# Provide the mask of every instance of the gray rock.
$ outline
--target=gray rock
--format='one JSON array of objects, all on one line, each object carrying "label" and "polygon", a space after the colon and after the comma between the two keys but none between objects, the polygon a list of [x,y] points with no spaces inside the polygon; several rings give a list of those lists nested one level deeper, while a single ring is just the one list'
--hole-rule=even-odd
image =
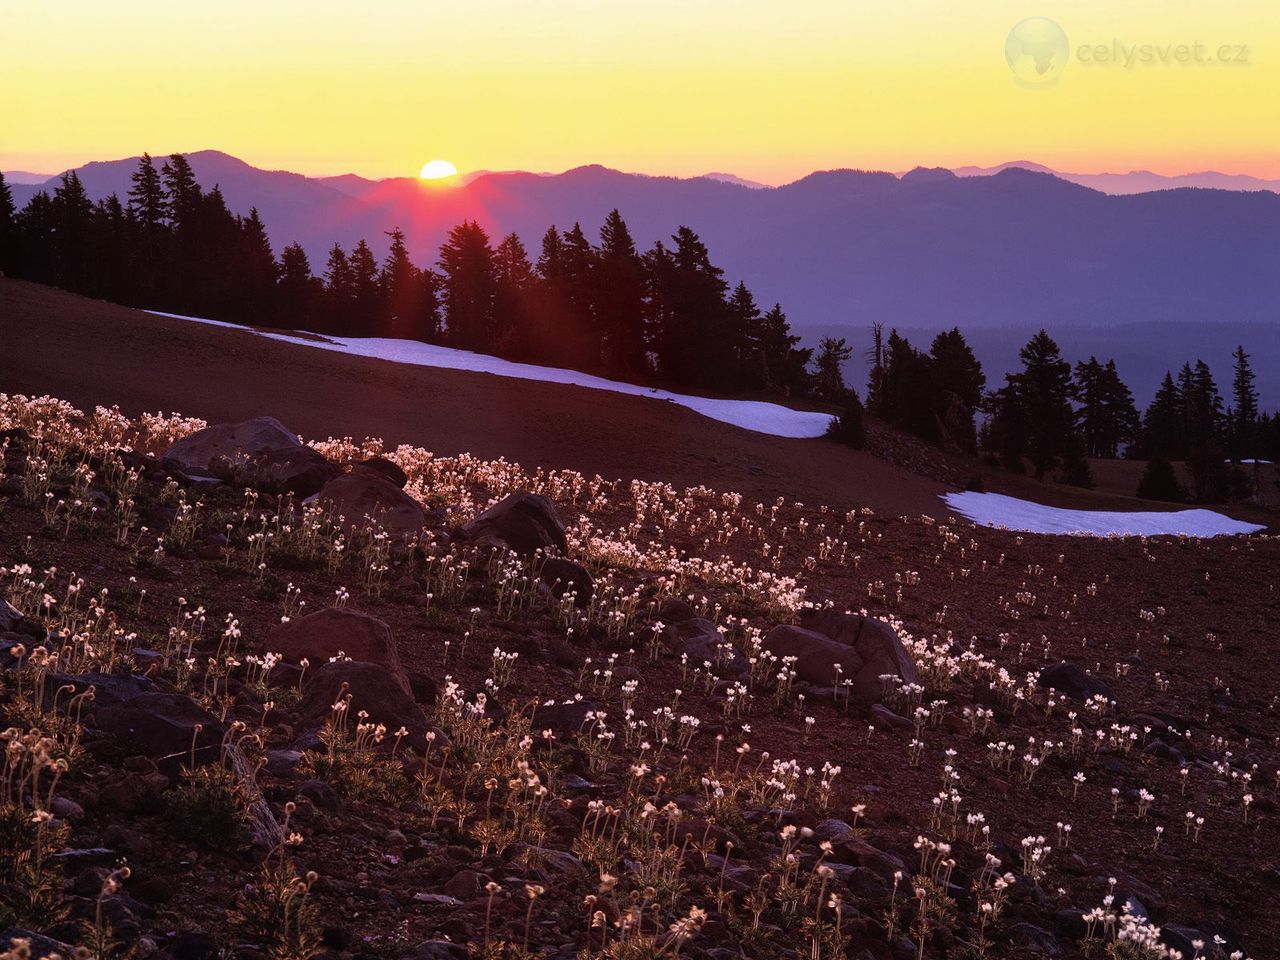
[{"label": "gray rock", "polygon": [[897,714],[882,704],[877,703],[872,706],[869,712],[872,721],[877,727],[902,729],[913,726],[910,720]]},{"label": "gray rock", "polygon": [[371,469],[357,468],[326,483],[316,495],[316,501],[347,530],[359,529],[374,525],[380,527],[393,537],[418,537],[427,526],[427,517],[422,507],[399,487],[381,474]]},{"label": "gray rock", "polygon": [[262,652],[279,653],[287,663],[296,664],[307,658],[311,669],[316,669],[341,654],[348,659],[381,665],[388,671],[406,693],[412,693],[410,682],[401,664],[390,627],[378,618],[351,609],[330,607],[273,627],[262,645]]},{"label": "gray rock", "polygon": [[540,579],[554,598],[559,599],[569,592],[573,592],[575,607],[584,608],[589,605],[594,593],[594,582],[589,572],[579,563],[560,557],[549,557],[543,563],[540,570]]},{"label": "gray rock", "polygon": [[447,736],[432,727],[423,711],[397,677],[386,668],[377,664],[358,661],[337,661],[309,669],[304,680],[303,697],[297,708],[299,716],[313,727],[319,728],[331,717],[333,704],[343,695],[351,695],[349,722],[354,726],[357,714],[362,711],[367,712],[369,721],[385,725],[388,740],[394,740],[394,733],[403,726],[408,732],[405,745],[425,752],[429,741],[427,734],[434,733],[434,746],[438,748],[448,744]]},{"label": "gray rock", "polygon": [[312,779],[302,782],[297,789],[297,795],[306,798],[317,808],[330,813],[341,814],[345,807],[344,801],[334,788],[329,784],[321,780]]},{"label": "gray rock", "polygon": [[454,539],[482,545],[505,546],[521,556],[530,557],[540,550],[547,555],[556,552],[564,556],[568,551],[565,528],[550,500],[544,496],[524,491],[519,491],[509,495],[461,527],[454,535]]},{"label": "gray rock", "polygon": [[907,683],[919,683],[919,675],[914,659],[891,624],[881,619],[832,610],[809,610],[801,616],[801,626],[821,634],[856,651],[861,664],[853,675],[846,673],[840,678],[852,680],[853,695],[865,702],[878,699],[883,688],[882,675],[892,675]]},{"label": "gray rock", "polygon": [[1077,665],[1063,661],[1042,670],[1037,681],[1039,686],[1052,689],[1065,696],[1082,701],[1098,695],[1104,696],[1109,700],[1116,700],[1116,695],[1112,687],[1104,681],[1087,673]]},{"label": "gray rock", "polygon": [[[148,677],[130,674],[108,674],[92,672],[79,674],[51,673],[45,688],[51,693],[64,686],[73,686],[77,695],[93,687],[92,707],[98,709],[126,703],[143,694],[159,692],[156,684]],[[68,694],[63,693],[61,698],[65,701]]]},{"label": "gray rock", "polygon": [[268,750],[266,767],[267,771],[273,776],[284,778],[291,776],[304,755],[300,750]]},{"label": "gray rock", "polygon": [[220,461],[231,462],[244,461],[252,454],[295,450],[304,446],[296,435],[274,417],[260,417],[233,424],[216,424],[197,431],[173,443],[163,454],[163,459],[173,460],[185,469],[208,470]]},{"label": "gray rock", "polygon": [[1012,924],[1009,931],[1011,945],[1036,950],[1035,956],[1042,957],[1046,960],[1058,960],[1066,955],[1058,938],[1047,930],[1026,922]]},{"label": "gray rock", "polygon": [[431,940],[419,944],[412,948],[408,953],[403,955],[402,960],[466,960],[468,953],[465,944],[444,940]]},{"label": "gray rock", "polygon": [[200,763],[220,759],[219,750],[225,731],[224,725],[190,698],[180,694],[151,692],[141,694],[124,702],[99,708],[96,714],[96,724],[99,729],[114,735],[124,748],[159,761],[165,761],[172,767],[194,761]]},{"label": "gray rock", "polygon": [[84,808],[78,803],[64,796],[55,796],[49,805],[50,812],[57,818],[73,822],[82,821],[85,817]]},{"label": "gray rock", "polygon": [[663,632],[663,638],[669,649],[677,655],[687,655],[691,666],[700,667],[706,662],[712,663],[712,672],[720,677],[733,678],[744,676],[749,670],[749,664],[739,651],[730,644],[724,649],[725,640],[712,622],[702,618],[694,617],[679,621],[666,627]]},{"label": "gray rock", "polygon": [[27,941],[32,952],[31,957],[38,958],[56,953],[64,957],[71,957],[74,953],[74,947],[68,944],[17,926],[12,926],[0,931],[0,951],[7,951],[13,948],[17,940],[23,940]]},{"label": "gray rock", "polygon": [[8,632],[16,630],[20,621],[24,619],[23,614],[15,608],[4,599],[0,599],[0,633]]},{"label": "gray rock", "polygon": [[431,893],[425,892],[419,892],[414,894],[412,899],[416,902],[440,906],[453,907],[461,906],[463,902],[455,897],[444,894]]}]

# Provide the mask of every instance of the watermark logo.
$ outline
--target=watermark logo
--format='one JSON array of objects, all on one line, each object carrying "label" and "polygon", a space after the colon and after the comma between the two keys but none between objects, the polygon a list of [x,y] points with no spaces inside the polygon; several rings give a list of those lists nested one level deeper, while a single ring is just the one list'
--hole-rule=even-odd
[{"label": "watermark logo", "polygon": [[1005,42],[1005,59],[1019,84],[1034,87],[1051,86],[1059,81],[1070,57],[1070,48],[1065,31],[1053,20],[1043,17],[1029,17],[1018,22],[1010,31]]},{"label": "watermark logo", "polygon": [[1005,58],[1016,82],[1022,86],[1043,88],[1056,84],[1061,78],[1069,61],[1075,61],[1077,68],[1135,70],[1154,67],[1185,68],[1211,66],[1237,68],[1249,65],[1251,51],[1247,44],[1216,44],[1204,42],[1162,43],[1138,42],[1116,38],[1103,42],[1090,41],[1071,46],[1063,28],[1053,20],[1043,17],[1030,17],[1017,22],[1007,35],[1004,47]]}]

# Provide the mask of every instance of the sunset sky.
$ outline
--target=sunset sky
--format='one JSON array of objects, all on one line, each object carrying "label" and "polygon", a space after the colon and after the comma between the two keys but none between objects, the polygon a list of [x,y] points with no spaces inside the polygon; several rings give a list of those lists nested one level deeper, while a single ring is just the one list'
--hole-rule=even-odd
[{"label": "sunset sky", "polygon": [[[189,2],[0,2],[1,168],[53,172],[94,159],[219,148],[259,165],[316,174],[413,175],[431,158],[449,159],[461,169],[558,170],[593,162],[633,171],[689,175],[722,170],[776,184],[832,166],[892,169],[1030,159],[1076,173],[1144,168],[1168,174],[1209,169],[1280,178],[1280,4],[1273,0],[1070,0],[1029,5],[1025,0],[852,2],[848,0],[484,0],[351,3],[316,0]],[[1070,57],[1056,84],[1020,86],[1004,58],[1005,39],[1014,23],[1031,16],[1051,17],[1066,32]],[[1207,61],[1121,65],[1096,63],[1094,47],[1202,45]]]}]

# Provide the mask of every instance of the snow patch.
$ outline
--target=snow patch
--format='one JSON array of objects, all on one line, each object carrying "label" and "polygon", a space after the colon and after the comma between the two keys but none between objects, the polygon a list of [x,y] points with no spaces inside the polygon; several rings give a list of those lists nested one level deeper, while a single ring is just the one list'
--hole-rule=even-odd
[{"label": "snow patch", "polygon": [[242,330],[275,340],[348,354],[420,366],[490,374],[512,378],[576,386],[676,403],[709,418],[755,432],[790,438],[812,438],[824,435],[832,419],[829,414],[796,410],[772,402],[707,398],[681,394],[598,377],[572,370],[514,362],[483,354],[414,341],[382,338],[348,338],[314,335],[300,336],[261,330],[225,322],[158,311],[146,311],[158,316]]},{"label": "snow patch", "polygon": [[1111,537],[1168,535],[1172,536],[1205,537],[1257,533],[1265,527],[1235,520],[1211,510],[1195,509],[1167,512],[1111,511],[1093,511],[1059,508],[998,494],[965,491],[945,494],[941,497],[954,512],[980,525],[1028,533],[1077,535]]}]

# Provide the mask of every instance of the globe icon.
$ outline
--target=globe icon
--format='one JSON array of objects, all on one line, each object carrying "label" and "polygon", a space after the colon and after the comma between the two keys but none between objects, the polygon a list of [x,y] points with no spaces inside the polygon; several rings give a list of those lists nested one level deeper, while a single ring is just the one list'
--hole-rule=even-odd
[{"label": "globe icon", "polygon": [[1031,86],[1045,86],[1056,82],[1064,71],[1069,55],[1068,39],[1064,31],[1054,20],[1042,17],[1031,17],[1019,21],[1010,31],[1005,42],[1005,58],[1016,79],[1023,84]]}]

